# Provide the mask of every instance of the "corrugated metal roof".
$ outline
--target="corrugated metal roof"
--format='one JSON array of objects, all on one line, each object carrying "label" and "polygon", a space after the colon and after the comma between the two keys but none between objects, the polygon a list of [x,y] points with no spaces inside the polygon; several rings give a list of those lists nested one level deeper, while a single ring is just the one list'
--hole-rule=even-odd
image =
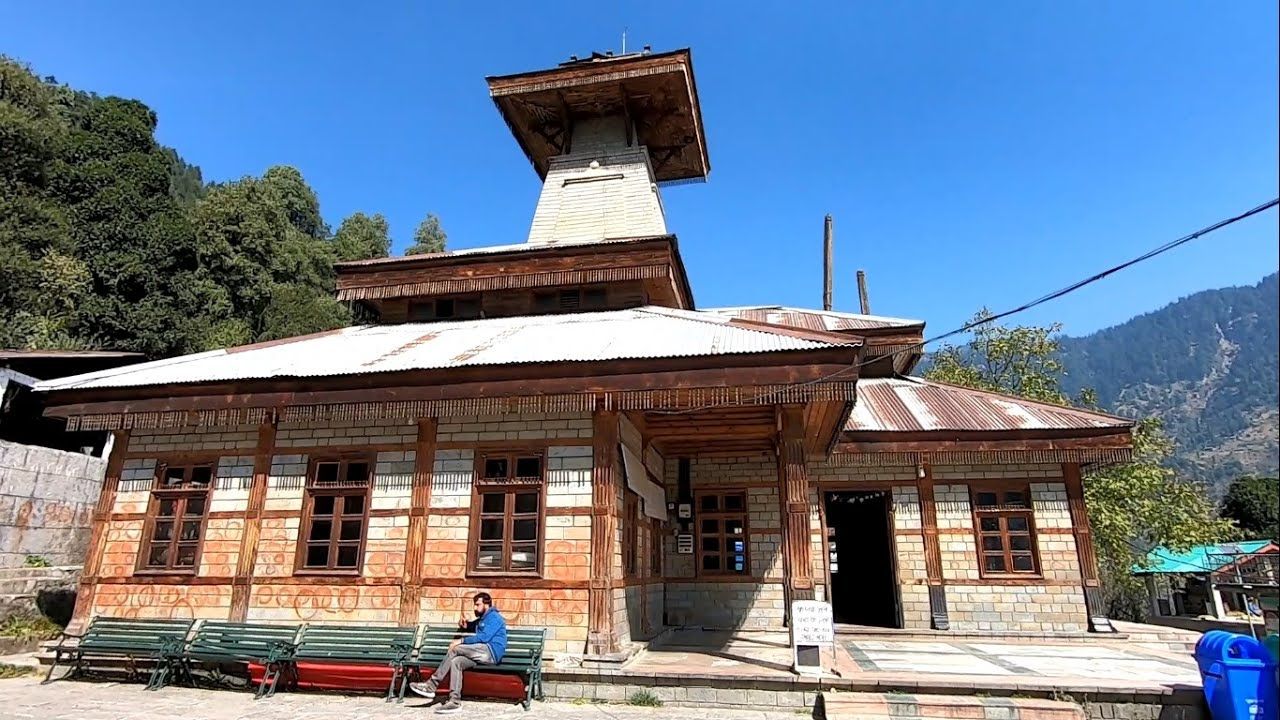
[{"label": "corrugated metal roof", "polygon": [[778,306],[752,306],[708,309],[703,312],[756,321],[814,330],[841,331],[924,326],[924,321],[876,315],[865,315],[832,311],[826,311]]},{"label": "corrugated metal roof", "polygon": [[581,247],[595,245],[611,245],[642,242],[652,240],[667,239],[670,235],[617,238],[596,240],[584,240],[548,242],[526,242],[514,244],[467,248],[436,253],[427,253],[394,257],[376,258],[335,263],[337,269],[390,265],[424,259],[437,259],[541,250],[562,247]]},{"label": "corrugated metal roof", "polygon": [[845,428],[849,432],[900,432],[946,430],[969,431],[1043,430],[1103,428],[1123,428],[1132,425],[1131,421],[1104,414],[1032,401],[1020,398],[910,378],[862,378],[857,383],[857,401]]},{"label": "corrugated metal roof", "polygon": [[277,378],[316,377],[513,364],[703,356],[807,350],[855,346],[857,341],[831,342],[734,324],[730,318],[667,308],[649,307],[617,311],[450,322],[353,327],[327,333],[230,350],[218,350],[39,383],[37,390],[95,389]]},{"label": "corrugated metal roof", "polygon": [[1224,544],[1195,546],[1186,552],[1175,552],[1162,546],[1149,551],[1145,564],[1135,564],[1132,568],[1133,574],[1202,574],[1215,571],[1227,564],[1221,561],[1222,556],[1246,555],[1261,552],[1273,543],[1269,540],[1258,540]]}]

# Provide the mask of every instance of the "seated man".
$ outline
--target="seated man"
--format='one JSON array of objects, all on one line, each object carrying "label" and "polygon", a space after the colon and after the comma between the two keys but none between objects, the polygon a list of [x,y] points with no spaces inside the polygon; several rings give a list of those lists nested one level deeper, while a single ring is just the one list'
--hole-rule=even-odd
[{"label": "seated man", "polygon": [[464,671],[480,665],[492,665],[500,663],[506,648],[508,638],[505,620],[494,606],[489,593],[479,592],[473,598],[475,620],[470,621],[464,617],[459,622],[459,628],[474,634],[450,642],[448,652],[428,682],[410,684],[410,690],[419,695],[430,698],[434,697],[441,682],[449,680],[449,700],[437,710],[437,714],[452,714],[460,711]]}]

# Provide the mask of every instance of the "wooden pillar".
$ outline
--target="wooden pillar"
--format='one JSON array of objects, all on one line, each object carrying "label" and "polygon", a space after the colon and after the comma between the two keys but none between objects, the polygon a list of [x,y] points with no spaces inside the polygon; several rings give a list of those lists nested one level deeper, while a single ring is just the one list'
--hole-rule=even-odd
[{"label": "wooden pillar", "polygon": [[788,614],[791,601],[814,599],[814,588],[811,555],[811,530],[809,526],[809,480],[805,444],[804,407],[796,405],[780,406],[777,413],[778,423],[778,456],[782,520],[785,586]]},{"label": "wooden pillar", "polygon": [[614,554],[617,532],[619,478],[617,470],[618,462],[619,426],[618,413],[614,411],[596,411],[593,420],[593,444],[591,554],[589,589],[588,655],[608,655],[618,651],[613,625],[613,605],[612,598],[615,575]]},{"label": "wooden pillar", "polygon": [[1083,482],[1079,463],[1063,463],[1062,468],[1077,555],[1087,610],[1089,629],[1095,632],[1116,632],[1106,615],[1106,609],[1102,596],[1095,549],[1092,540],[1083,491]]},{"label": "wooden pillar", "polygon": [[107,527],[114,506],[130,435],[129,430],[117,430],[112,432],[112,445],[99,497],[91,518],[91,531],[71,621],[68,628],[69,632],[79,632],[91,614],[101,561],[105,546]]},{"label": "wooden pillar", "polygon": [[265,502],[276,434],[275,420],[259,426],[254,459],[254,469],[244,519],[241,542],[235,576],[233,581],[229,619],[233,622],[245,622],[247,615],[253,572],[256,561],[263,509]]},{"label": "wooden pillar", "polygon": [[399,625],[417,625],[420,612],[421,585],[431,487],[437,436],[437,418],[423,418],[418,421],[418,431],[415,449],[415,464],[412,485],[411,504],[399,616]]},{"label": "wooden pillar", "polygon": [[943,576],[937,519],[935,493],[931,465],[927,463],[921,463],[917,470],[917,486],[921,515],[921,523],[924,548],[926,576],[929,592],[931,623],[934,630],[949,630],[949,618],[946,604],[945,581]]}]

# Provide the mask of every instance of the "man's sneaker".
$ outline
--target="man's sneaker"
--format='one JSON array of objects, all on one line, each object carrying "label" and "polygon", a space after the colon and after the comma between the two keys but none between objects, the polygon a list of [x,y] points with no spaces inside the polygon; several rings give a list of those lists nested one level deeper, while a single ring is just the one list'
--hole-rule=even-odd
[{"label": "man's sneaker", "polygon": [[450,715],[460,713],[462,709],[462,705],[459,700],[451,698],[443,705],[436,710],[436,714],[445,715]]},{"label": "man's sneaker", "polygon": [[437,692],[438,683],[433,680],[426,681],[428,682],[414,683],[409,684],[409,690],[418,695],[429,698],[434,698]]}]

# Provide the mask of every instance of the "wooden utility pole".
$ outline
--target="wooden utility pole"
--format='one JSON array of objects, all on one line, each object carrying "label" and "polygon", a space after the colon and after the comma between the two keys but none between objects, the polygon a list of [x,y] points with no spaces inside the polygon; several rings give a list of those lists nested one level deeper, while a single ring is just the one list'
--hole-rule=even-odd
[{"label": "wooden utility pole", "polygon": [[866,280],[866,275],[864,271],[860,269],[856,271],[856,280],[859,298],[860,308],[861,314],[870,315],[870,310]]},{"label": "wooden utility pole", "polygon": [[833,220],[831,214],[826,214],[824,221],[824,271],[823,294],[823,309],[830,312],[833,307]]}]

